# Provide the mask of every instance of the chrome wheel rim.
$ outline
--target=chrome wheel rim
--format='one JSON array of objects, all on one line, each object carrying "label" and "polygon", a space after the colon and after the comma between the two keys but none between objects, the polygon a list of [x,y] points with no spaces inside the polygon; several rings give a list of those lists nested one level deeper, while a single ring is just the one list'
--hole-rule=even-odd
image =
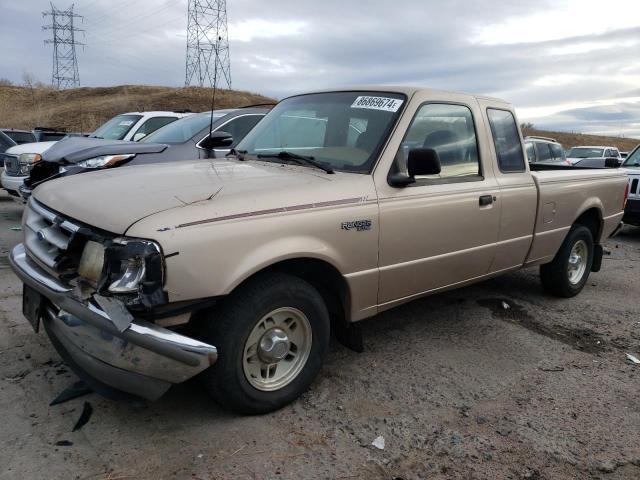
[{"label": "chrome wheel rim", "polygon": [[302,311],[291,307],[283,307],[275,310],[262,317],[253,328],[245,343],[243,353],[243,371],[248,382],[257,389],[263,391],[272,391],[280,389],[287,385],[296,378],[305,365],[311,351],[312,339],[312,330],[308,319]]},{"label": "chrome wheel rim", "polygon": [[569,282],[574,285],[579,283],[581,281],[586,269],[588,258],[588,246],[584,240],[578,240],[574,245],[571,251],[568,262],[568,267],[567,267]]}]

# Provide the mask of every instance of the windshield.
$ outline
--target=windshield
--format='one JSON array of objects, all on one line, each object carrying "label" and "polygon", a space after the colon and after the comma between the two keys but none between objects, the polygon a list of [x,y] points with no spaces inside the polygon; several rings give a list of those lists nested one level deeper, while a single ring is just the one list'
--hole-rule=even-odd
[{"label": "windshield", "polygon": [[[142,139],[141,142],[149,143],[151,142],[156,143],[177,144],[184,143],[193,138],[199,132],[204,129],[209,125],[211,117],[211,112],[205,112],[199,114],[191,115],[171,123],[159,129]],[[213,113],[214,122],[225,115],[224,113]]]},{"label": "windshield", "polygon": [[640,145],[634,149],[628,156],[625,160],[622,166],[625,167],[637,168],[640,167]]},{"label": "windshield", "polygon": [[379,153],[399,115],[406,98],[403,94],[383,92],[331,92],[291,97],[280,102],[236,147],[237,151],[264,158],[277,155],[284,151],[306,156],[330,169],[362,173],[370,173]]},{"label": "windshield", "polygon": [[575,158],[603,157],[603,149],[599,148],[573,147],[569,151],[566,157]]},{"label": "windshield", "polygon": [[119,115],[114,117],[101,126],[90,135],[91,138],[97,138],[113,140],[122,140],[126,135],[142,116],[140,115]]},{"label": "windshield", "polygon": [[29,143],[37,141],[35,136],[32,132],[12,131],[5,131],[6,134],[11,138],[18,144]]}]

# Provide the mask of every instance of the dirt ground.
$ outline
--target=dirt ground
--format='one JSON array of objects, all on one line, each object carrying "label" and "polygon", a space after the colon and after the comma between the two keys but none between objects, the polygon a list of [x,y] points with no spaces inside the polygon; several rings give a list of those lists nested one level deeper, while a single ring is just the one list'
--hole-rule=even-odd
[{"label": "dirt ground", "polygon": [[[566,300],[553,299],[542,292],[535,269],[510,274],[501,278],[415,302],[383,314],[363,324],[366,351],[359,355],[334,342],[325,368],[309,392],[293,404],[271,415],[244,417],[229,414],[210,401],[196,381],[176,387],[158,402],[138,405],[116,403],[92,394],[50,408],[49,402],[75,380],[42,333],[35,335],[21,314],[21,285],[7,265],[7,251],[20,240],[21,232],[10,229],[20,224],[21,207],[0,193],[0,479],[300,479],[616,479],[640,479],[640,367],[626,359],[626,352],[640,357],[640,310],[639,293],[640,229],[626,227],[620,236],[608,242],[602,272],[593,274],[581,296]],[[93,415],[82,429],[72,432],[86,401],[93,407]],[[385,438],[383,451],[371,445],[378,435]]]}]

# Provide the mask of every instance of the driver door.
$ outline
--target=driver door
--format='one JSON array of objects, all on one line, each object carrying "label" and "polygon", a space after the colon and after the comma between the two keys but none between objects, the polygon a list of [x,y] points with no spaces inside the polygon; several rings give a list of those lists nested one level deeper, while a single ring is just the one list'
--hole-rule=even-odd
[{"label": "driver door", "polygon": [[387,183],[378,182],[380,216],[379,305],[383,306],[482,276],[488,273],[495,254],[500,218],[500,193],[494,175],[486,138],[476,135],[476,123],[483,122],[478,104],[466,103],[468,96],[448,103],[431,103],[426,99],[419,105],[397,153],[391,172],[406,171],[407,152],[413,148],[430,148],[436,150],[440,159],[441,171],[439,175],[416,177],[416,183],[403,188],[394,188]]}]

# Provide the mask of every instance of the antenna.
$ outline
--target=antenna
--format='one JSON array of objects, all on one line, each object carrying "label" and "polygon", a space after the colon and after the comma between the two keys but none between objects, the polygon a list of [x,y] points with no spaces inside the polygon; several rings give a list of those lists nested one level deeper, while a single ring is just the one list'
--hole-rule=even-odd
[{"label": "antenna", "polygon": [[231,82],[230,59],[227,24],[226,0],[188,0],[187,50],[186,59],[186,65],[185,86],[196,85],[201,87],[207,84],[216,88],[218,79],[223,77],[229,89],[233,88]]},{"label": "antenna", "polygon": [[84,32],[84,30],[74,27],[74,18],[78,18],[82,19],[83,17],[73,12],[74,4],[66,10],[59,10],[50,2],[51,10],[42,12],[43,17],[51,17],[51,24],[42,26],[42,30],[52,30],[53,39],[44,41],[45,44],[54,43],[53,52],[52,85],[59,89],[79,87],[80,83],[75,45],[85,45],[75,40],[75,32]]}]

